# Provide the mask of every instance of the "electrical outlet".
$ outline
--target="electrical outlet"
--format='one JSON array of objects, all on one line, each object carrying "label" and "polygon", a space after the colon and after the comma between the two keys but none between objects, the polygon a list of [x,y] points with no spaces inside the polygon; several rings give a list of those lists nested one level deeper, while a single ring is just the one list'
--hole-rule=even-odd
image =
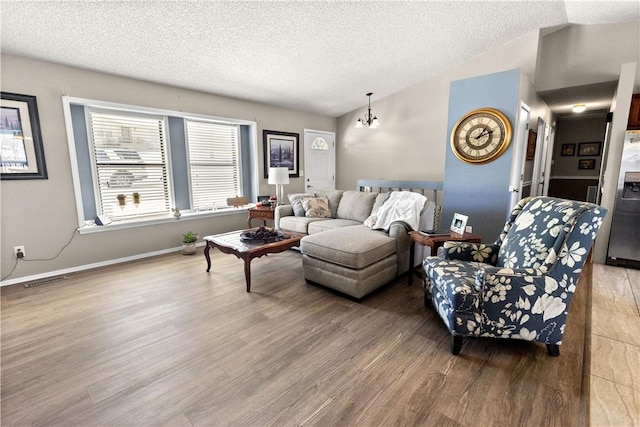
[{"label": "electrical outlet", "polygon": [[[15,246],[14,249],[14,253],[17,259],[18,258],[23,258],[26,256],[25,247],[21,245],[22,246]],[[20,254],[22,255],[19,255]]]}]

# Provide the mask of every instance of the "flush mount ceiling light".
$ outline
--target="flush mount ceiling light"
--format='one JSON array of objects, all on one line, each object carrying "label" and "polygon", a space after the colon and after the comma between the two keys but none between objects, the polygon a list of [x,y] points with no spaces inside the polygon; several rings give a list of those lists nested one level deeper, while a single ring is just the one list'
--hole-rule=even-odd
[{"label": "flush mount ceiling light", "polygon": [[369,97],[368,111],[363,118],[359,118],[355,126],[357,128],[363,128],[365,123],[371,128],[376,128],[379,126],[379,122],[376,116],[372,116],[371,111],[370,96],[371,98],[372,93],[367,93],[369,94],[365,95]]},{"label": "flush mount ceiling light", "polygon": [[586,105],[584,104],[574,104],[572,108],[572,111],[575,113],[580,113],[585,111],[586,109]]}]

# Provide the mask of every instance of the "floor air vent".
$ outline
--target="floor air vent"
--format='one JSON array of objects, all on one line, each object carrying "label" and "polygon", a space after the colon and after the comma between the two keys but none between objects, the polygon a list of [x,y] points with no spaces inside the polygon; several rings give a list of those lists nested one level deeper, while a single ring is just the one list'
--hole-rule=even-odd
[{"label": "floor air vent", "polygon": [[36,281],[25,283],[24,286],[26,288],[44,285],[66,279],[66,276],[55,276],[53,277],[52,277]]}]

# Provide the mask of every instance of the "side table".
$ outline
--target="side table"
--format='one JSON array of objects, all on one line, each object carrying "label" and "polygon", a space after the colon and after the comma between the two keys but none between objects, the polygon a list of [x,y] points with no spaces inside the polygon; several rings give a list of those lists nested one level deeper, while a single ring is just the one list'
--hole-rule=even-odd
[{"label": "side table", "polygon": [[435,256],[439,247],[443,246],[445,241],[463,241],[473,243],[482,243],[482,236],[470,233],[459,234],[451,232],[447,235],[435,235],[431,236],[423,234],[418,231],[410,231],[409,233],[412,239],[410,247],[410,252],[408,285],[412,285],[413,278],[414,274],[419,275],[420,269],[416,269],[414,264],[415,252],[415,243],[416,243],[422,246],[428,246],[431,250],[431,255]]},{"label": "side table", "polygon": [[275,211],[276,210],[270,207],[254,207],[248,209],[248,219],[247,217],[248,228],[252,228],[252,219],[258,219],[263,221],[263,225],[266,226],[266,220],[274,220]]}]

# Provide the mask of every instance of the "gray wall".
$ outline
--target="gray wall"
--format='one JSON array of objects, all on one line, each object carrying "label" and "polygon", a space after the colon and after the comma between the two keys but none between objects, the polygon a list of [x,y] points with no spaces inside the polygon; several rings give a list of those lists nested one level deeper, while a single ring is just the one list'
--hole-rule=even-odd
[{"label": "gray wall", "polygon": [[[449,86],[450,81],[519,68],[528,79],[533,77],[538,46],[538,32],[535,31],[492,51],[485,53],[442,74],[425,80],[385,98],[376,99],[375,88],[370,88],[374,93],[371,110],[380,119],[381,125],[379,129],[354,129],[356,120],[366,112],[366,106],[338,118],[337,149],[337,189],[353,189],[358,178],[440,181],[444,180],[445,156],[449,142],[448,125]],[[363,104],[367,101],[363,95]]]},{"label": "gray wall", "polygon": [[[537,91],[543,91],[618,80],[620,73],[620,66],[625,63],[638,60],[640,53],[640,21],[633,22],[591,25],[574,25],[546,35],[540,40],[540,54],[537,62],[535,80]],[[640,91],[640,72],[635,77],[636,92]]]},{"label": "gray wall", "polygon": [[[0,249],[2,277],[6,276],[14,265],[13,246],[22,245],[26,247],[27,258],[52,258],[68,242],[77,226],[76,208],[65,122],[63,115],[62,95],[155,108],[257,121],[258,158],[262,160],[262,130],[267,129],[299,133],[302,142],[304,128],[336,131],[336,118],[285,109],[96,72],[10,55],[3,54],[1,58],[2,69],[1,86],[3,91],[37,96],[38,105],[48,176],[47,180],[2,181],[0,185],[1,194],[0,223],[1,242]],[[189,220],[183,218],[179,222],[82,235],[76,234],[72,242],[56,260],[46,261],[20,262],[9,279],[32,276],[178,247],[183,233],[190,230],[199,232],[200,236],[246,227],[246,212],[231,215]],[[262,176],[262,162],[259,161],[260,194],[269,194],[275,191]],[[291,179],[286,191],[296,192],[304,190],[304,177]],[[300,160],[303,165],[303,151],[301,145]]]},{"label": "gray wall", "polygon": [[[580,118],[559,118],[556,123],[556,135],[554,149],[554,158],[551,173],[551,179],[559,177],[593,177],[597,179],[600,169],[600,165],[602,158],[602,151],[606,125],[606,115],[600,115]],[[578,156],[579,144],[588,142],[601,142],[601,154],[598,156]],[[578,169],[578,161],[582,159],[594,159],[596,164],[596,168],[592,170]],[[562,144],[575,144],[575,152],[573,156],[561,156]]]}]

